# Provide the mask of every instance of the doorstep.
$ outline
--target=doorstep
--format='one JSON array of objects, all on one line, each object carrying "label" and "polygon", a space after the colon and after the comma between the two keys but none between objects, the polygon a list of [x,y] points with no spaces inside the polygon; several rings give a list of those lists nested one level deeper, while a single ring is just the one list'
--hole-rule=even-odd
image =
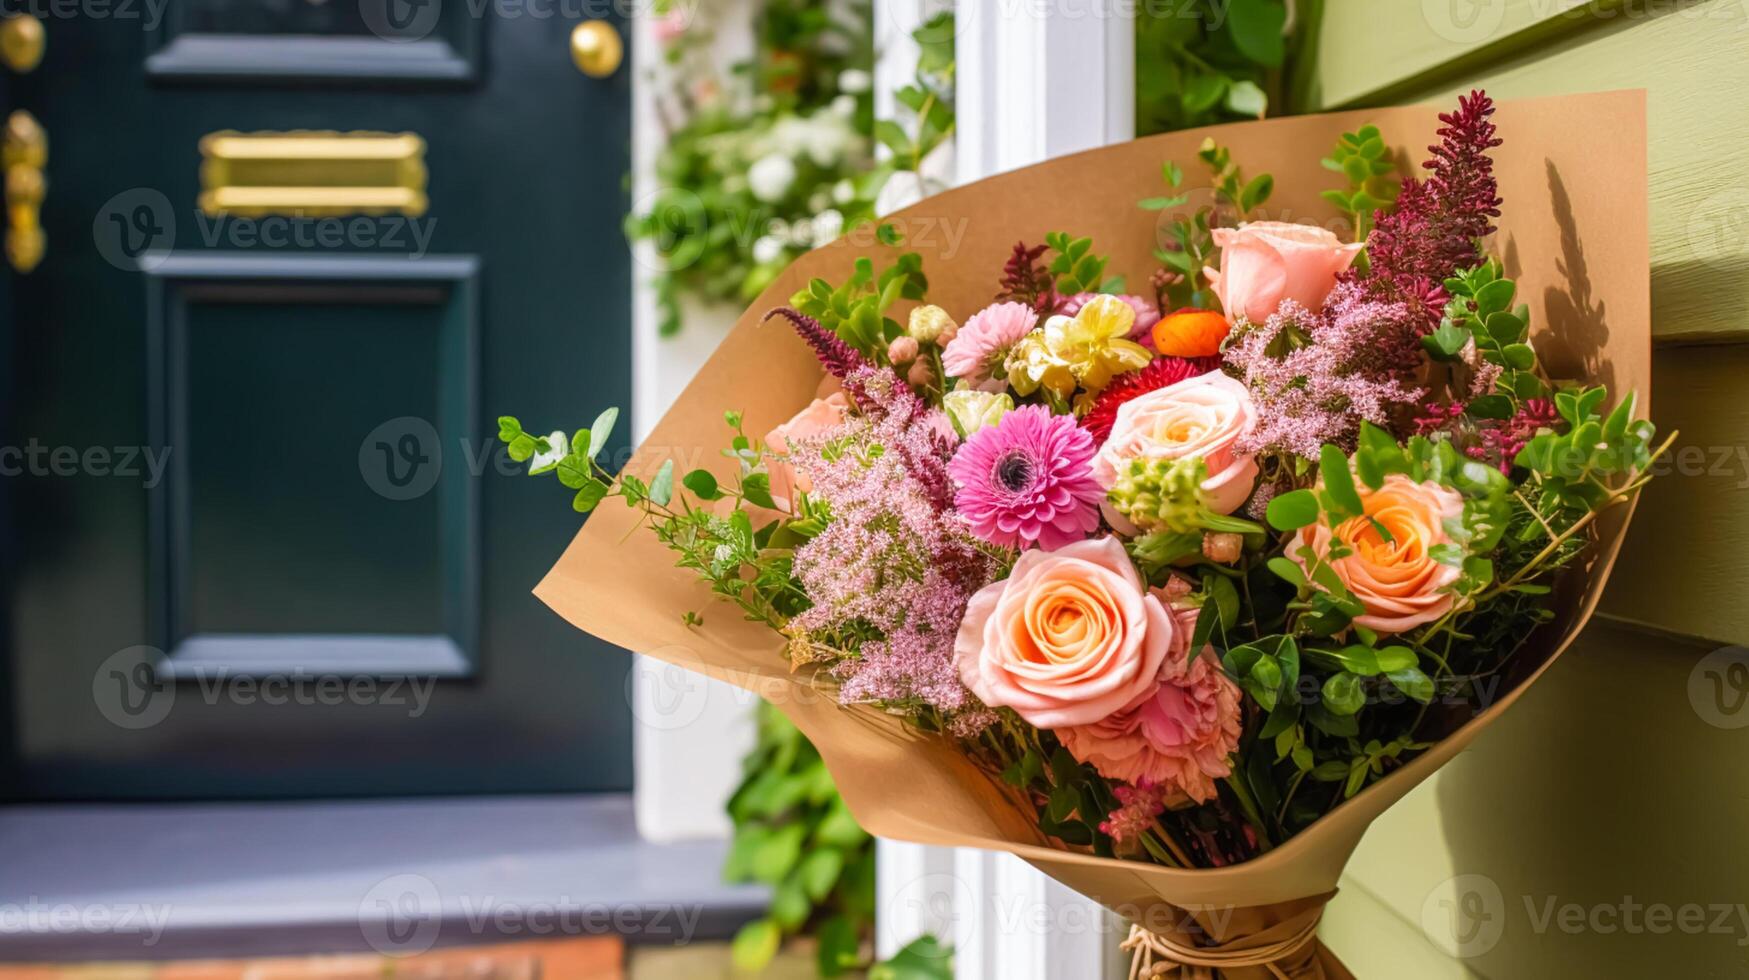
[{"label": "doorstep", "polygon": [[669,945],[726,937],[765,909],[764,889],[722,883],[723,840],[654,845],[637,837],[629,795],[603,795],[236,804],[67,804],[0,807],[0,962],[81,962],[373,952],[402,957],[437,947],[616,934],[629,943]]}]

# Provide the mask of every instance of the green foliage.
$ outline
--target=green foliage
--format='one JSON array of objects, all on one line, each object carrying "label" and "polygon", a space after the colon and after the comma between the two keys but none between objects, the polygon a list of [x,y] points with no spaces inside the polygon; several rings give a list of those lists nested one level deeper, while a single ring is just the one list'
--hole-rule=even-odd
[{"label": "green foliage", "polygon": [[1290,59],[1288,5],[1282,0],[1164,0],[1138,6],[1136,20],[1136,130],[1139,135],[1263,117],[1280,95],[1284,67]]},{"label": "green foliage", "polygon": [[[743,302],[753,297],[796,255],[869,217],[880,185],[873,175],[873,99],[866,85],[874,60],[871,11],[864,2],[838,10],[802,0],[760,0],[755,21],[755,50],[751,58],[720,74],[712,50],[708,10],[693,12],[694,24],[663,49],[672,85],[658,100],[668,133],[654,168],[658,190],[626,216],[625,231],[630,240],[652,245],[663,269],[654,279],[664,334],[680,329],[679,294],[685,293],[716,301]],[[747,175],[766,157],[792,172],[778,194],[761,196]]]},{"label": "green foliage", "polygon": [[1464,270],[1444,283],[1450,298],[1438,329],[1422,339],[1423,346],[1436,361],[1458,361],[1467,344],[1472,341],[1483,359],[1501,369],[1493,392],[1470,400],[1465,413],[1477,419],[1501,419],[1513,417],[1527,399],[1548,397],[1548,386],[1538,372],[1536,353],[1528,342],[1530,312],[1527,304],[1511,307],[1517,289],[1514,281],[1505,277],[1497,259],[1491,258],[1472,269]]},{"label": "green foliage", "polygon": [[757,716],[758,738],[752,753],[743,761],[744,778],[727,805],[736,830],[723,874],[729,881],[758,881],[774,888],[769,915],[742,928],[734,943],[736,968],[755,973],[767,964],[785,937],[812,931],[819,937],[818,968],[823,977],[869,966],[863,950],[872,931],[874,902],[873,841],[849,815],[817,751],[779,711],[762,703]]},{"label": "green foliage", "polygon": [[1377,127],[1367,124],[1357,131],[1342,134],[1331,156],[1321,161],[1325,168],[1344,175],[1347,181],[1347,189],[1323,191],[1321,196],[1348,214],[1354,230],[1352,241],[1364,242],[1371,230],[1374,213],[1379,210],[1388,210],[1394,205],[1402,189],[1396,162],[1391,156]]},{"label": "green foliage", "polygon": [[1065,232],[1047,232],[1046,244],[1051,254],[1046,270],[1054,277],[1056,289],[1064,295],[1086,292],[1116,293],[1123,289],[1123,280],[1117,277],[1108,279],[1104,274],[1110,258],[1092,253],[1092,239],[1087,237],[1073,238]]},{"label": "green foliage", "polygon": [[941,11],[911,33],[919,48],[919,56],[913,80],[895,92],[896,101],[908,112],[911,130],[894,120],[880,120],[875,123],[874,134],[877,140],[892,153],[892,159],[883,165],[883,173],[921,170],[924,159],[952,136],[955,122],[953,105],[955,60],[953,15],[951,11]]},{"label": "green foliage", "polygon": [[815,279],[791,297],[791,306],[816,320],[867,356],[878,361],[884,361],[888,344],[904,332],[904,327],[886,313],[901,298],[920,302],[926,296],[928,281],[922,269],[922,258],[916,253],[904,253],[877,274],[873,262],[865,256],[856,260],[852,276],[836,287],[822,279]]},{"label": "green foliage", "polygon": [[1162,176],[1170,193],[1140,200],[1137,205],[1144,210],[1162,212],[1159,233],[1164,245],[1153,254],[1173,277],[1165,292],[1170,307],[1213,308],[1216,304],[1207,290],[1208,282],[1203,269],[1218,265],[1220,252],[1213,243],[1212,228],[1231,227],[1249,219],[1271,196],[1275,184],[1272,175],[1261,174],[1247,180],[1228,149],[1208,137],[1199,148],[1198,157],[1211,174],[1207,201],[1199,206],[1192,204],[1196,194],[1186,186],[1183,169],[1171,160],[1162,165]]}]

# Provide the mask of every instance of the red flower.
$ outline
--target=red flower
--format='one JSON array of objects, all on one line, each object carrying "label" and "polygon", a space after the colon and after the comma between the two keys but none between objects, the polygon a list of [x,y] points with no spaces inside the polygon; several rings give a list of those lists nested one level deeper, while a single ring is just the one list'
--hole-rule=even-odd
[{"label": "red flower", "polygon": [[1219,366],[1216,358],[1188,358],[1159,356],[1141,370],[1118,376],[1104,389],[1080,424],[1091,433],[1096,444],[1102,444],[1111,433],[1118,409],[1124,403],[1141,395],[1214,370]]}]

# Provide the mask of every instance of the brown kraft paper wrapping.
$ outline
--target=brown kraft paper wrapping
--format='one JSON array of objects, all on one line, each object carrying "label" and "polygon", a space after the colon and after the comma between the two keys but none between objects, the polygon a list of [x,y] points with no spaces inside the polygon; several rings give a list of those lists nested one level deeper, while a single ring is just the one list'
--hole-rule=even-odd
[{"label": "brown kraft paper wrapping", "polygon": [[[639,513],[610,500],[590,517],[535,594],[577,627],[606,641],[752,690],[779,706],[818,747],[854,816],[870,833],[907,842],[1008,851],[1090,897],[1159,931],[1194,918],[1212,941],[1236,946],[1326,900],[1371,821],[1465,747],[1565,650],[1593,611],[1618,551],[1632,505],[1619,506],[1599,519],[1590,560],[1562,588],[1562,613],[1521,656],[1520,683],[1437,744],[1278,847],[1241,865],[1202,870],[1175,869],[1066,851],[1045,841],[1029,808],[964,758],[950,741],[909,732],[898,718],[865,708],[841,708],[823,685],[789,669],[781,637],[717,600],[646,529],[633,529]],[[1495,118],[1505,145],[1494,151],[1504,213],[1492,245],[1530,306],[1539,352],[1551,375],[1607,384],[1615,396],[1637,389],[1642,415],[1649,409],[1650,353],[1645,94],[1635,90],[1502,103]],[[1318,163],[1342,133],[1372,122],[1405,159],[1420,165],[1445,106],[1414,106],[1272,120],[1162,135],[1052,160],[941,193],[887,219],[923,257],[931,301],[962,320],[991,301],[1002,265],[1016,241],[1041,242],[1049,230],[1089,236],[1137,292],[1153,270],[1157,215],[1137,208],[1137,199],[1162,193],[1161,163],[1176,160],[1194,185],[1204,170],[1194,154],[1206,135],[1230,147],[1246,174],[1273,173],[1276,187],[1262,217],[1335,226],[1340,217],[1317,193],[1341,180]],[[785,322],[762,320],[814,277],[840,282],[860,255],[889,258],[866,228],[799,258],[754,302],[638,452],[627,471],[649,476],[669,457],[682,471],[701,466],[729,476],[723,410],[742,410],[749,433],[765,432],[807,405],[823,375],[812,355]],[[1328,950],[1315,943],[1271,967],[1183,968],[1183,976],[1344,978],[1350,975]],[[688,628],[681,614],[702,613],[703,625]]]}]

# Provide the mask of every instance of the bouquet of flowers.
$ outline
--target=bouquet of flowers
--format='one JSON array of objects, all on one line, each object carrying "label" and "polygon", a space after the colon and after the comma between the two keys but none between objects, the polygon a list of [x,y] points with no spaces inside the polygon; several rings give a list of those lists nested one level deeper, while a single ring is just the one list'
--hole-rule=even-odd
[{"label": "bouquet of flowers", "polygon": [[[500,421],[511,453],[560,478],[586,513],[610,497],[538,593],[590,633],[761,691],[816,741],[853,813],[871,832],[917,841],[1008,849],[1132,918],[1137,971],[1157,961],[1240,976],[1346,976],[1314,937],[1319,910],[1368,821],[1462,747],[1566,646],[1593,606],[1635,497],[1660,451],[1644,412],[1646,317],[1643,201],[1623,193],[1608,231],[1631,244],[1580,249],[1574,210],[1612,199],[1599,185],[1645,169],[1632,144],[1577,156],[1587,111],[1638,123],[1632,95],[1520,104],[1496,127],[1494,103],[1475,92],[1434,124],[1424,109],[1385,110],[1350,133],[1349,115],[1223,127],[1195,152],[1211,181],[1189,191],[1173,135],[1072,157],[962,188],[900,213],[860,255],[837,245],[800,259],[753,310],[625,472],[611,475],[596,460],[614,414],[568,439]],[[898,245],[907,223],[946,213],[967,217],[967,251],[990,260],[934,263]],[[1438,131],[1423,172],[1400,177],[1385,132]],[[1320,194],[1299,149],[1318,133],[1337,147],[1325,164],[1348,184]],[[1502,217],[1503,195],[1537,189],[1555,211],[1527,202],[1523,221]],[[1137,177],[1161,165],[1172,193],[1135,204]],[[721,464],[690,467],[718,424]],[[1141,296],[1116,273],[1145,267],[1156,267]],[[1325,223],[1290,222],[1277,191]],[[1525,145],[1509,161],[1493,159],[1503,135]],[[1081,213],[1092,226],[1044,225]]]}]

